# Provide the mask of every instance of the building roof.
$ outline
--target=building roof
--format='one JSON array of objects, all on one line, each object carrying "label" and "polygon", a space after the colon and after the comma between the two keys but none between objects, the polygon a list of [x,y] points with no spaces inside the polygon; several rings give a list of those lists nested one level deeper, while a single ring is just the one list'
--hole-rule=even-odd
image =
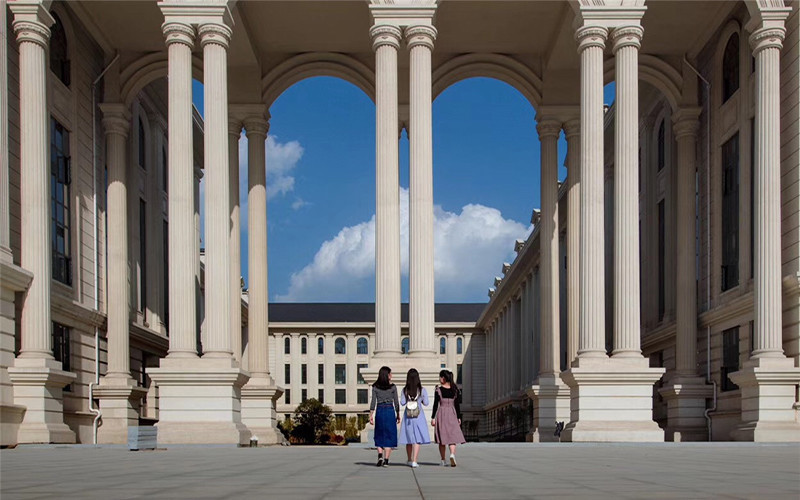
[{"label": "building roof", "polygon": [[[375,322],[375,303],[270,303],[269,308],[269,322],[337,322],[370,323]],[[486,303],[441,303],[435,305],[435,321],[439,323],[452,322],[475,322],[485,307]],[[409,308],[407,303],[402,303],[401,308],[401,322],[408,322]]]}]

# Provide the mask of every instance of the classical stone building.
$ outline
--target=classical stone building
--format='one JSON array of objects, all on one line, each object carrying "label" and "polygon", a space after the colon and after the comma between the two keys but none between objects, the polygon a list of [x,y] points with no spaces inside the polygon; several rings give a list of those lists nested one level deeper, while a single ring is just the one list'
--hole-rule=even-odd
[{"label": "classical stone building", "polygon": [[[0,56],[0,401],[2,444],[94,441],[124,442],[129,427],[156,423],[161,443],[246,443],[254,433],[265,443],[277,440],[276,409],[285,415],[302,396],[302,343],[311,354],[323,334],[323,366],[323,387],[310,383],[341,415],[359,411],[358,374],[368,382],[383,363],[400,373],[414,365],[431,386],[441,366],[462,365],[472,418],[481,418],[484,433],[504,432],[509,406],[532,408],[531,440],[553,439],[555,421],[565,421],[562,441],[661,441],[712,439],[800,440],[797,399],[800,299],[798,240],[798,2],[781,1],[644,0],[500,1],[419,0],[283,1],[84,1],[12,0],[2,5]],[[354,313],[351,323],[272,321],[268,305],[265,152],[270,106],[289,86],[312,76],[334,76],[355,84],[374,100],[376,108],[376,291],[373,321]],[[433,281],[432,100],[450,85],[471,77],[496,78],[515,87],[534,107],[541,148],[542,204],[533,234],[518,249],[476,322],[437,320]],[[405,127],[410,143],[410,297],[406,322],[401,303],[398,133]],[[242,300],[237,141],[243,130],[248,139],[249,290]],[[563,131],[568,145],[566,181],[557,183],[558,138]],[[204,82],[204,121],[192,110],[192,78]],[[197,185],[205,176],[205,230],[201,255]],[[345,406],[336,406],[336,364],[345,364]],[[617,98],[606,112],[602,87],[613,79]],[[449,358],[460,337],[470,361]],[[284,362],[286,338],[301,361]],[[358,358],[359,340],[367,340],[367,358]],[[338,339],[344,339],[346,354],[336,354]]]}]

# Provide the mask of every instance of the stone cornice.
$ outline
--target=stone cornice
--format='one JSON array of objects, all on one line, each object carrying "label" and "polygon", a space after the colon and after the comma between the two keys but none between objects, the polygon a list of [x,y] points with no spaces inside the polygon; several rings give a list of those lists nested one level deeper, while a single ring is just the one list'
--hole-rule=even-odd
[{"label": "stone cornice", "polygon": [[166,22],[176,22],[191,25],[201,25],[211,23],[222,23],[230,26],[234,25],[232,14],[227,5],[227,1],[211,2],[204,2],[199,0],[193,1],[181,1],[179,2],[167,0],[157,3],[165,18]]},{"label": "stone cornice", "polygon": [[611,29],[626,26],[638,25],[647,9],[644,5],[637,6],[625,5],[581,5],[578,17],[576,15],[576,21],[585,27],[603,27]]},{"label": "stone cornice", "polygon": [[415,3],[391,4],[387,3],[381,4],[372,3],[369,7],[374,23],[375,24],[387,24],[396,26],[401,28],[409,26],[420,25],[432,25],[437,7],[436,3]]},{"label": "stone cornice", "polygon": [[27,290],[33,278],[33,274],[26,270],[10,262],[4,260],[0,260],[0,275],[2,278],[0,282],[3,288],[11,290],[15,292],[23,292]]}]

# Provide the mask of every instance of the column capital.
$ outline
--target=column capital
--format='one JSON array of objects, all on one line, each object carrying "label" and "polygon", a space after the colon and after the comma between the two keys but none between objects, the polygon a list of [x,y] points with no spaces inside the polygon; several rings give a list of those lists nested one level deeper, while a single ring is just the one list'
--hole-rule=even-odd
[{"label": "column capital", "polygon": [[405,34],[408,48],[410,51],[413,47],[421,45],[425,46],[432,50],[434,49],[434,45],[438,32],[435,27],[428,25],[416,25],[414,26],[410,26],[405,29]]},{"label": "column capital", "polygon": [[201,47],[204,47],[209,44],[214,44],[219,45],[226,49],[228,48],[232,35],[232,29],[222,22],[206,22],[198,26],[198,33],[200,40]]},{"label": "column capital", "polygon": [[244,119],[244,126],[246,135],[248,139],[252,136],[254,137],[258,136],[266,138],[268,134],[270,126],[269,119],[269,112],[266,116],[252,116]]},{"label": "column capital", "polygon": [[240,117],[233,113],[229,112],[228,125],[228,131],[229,135],[236,137],[240,136],[243,125],[243,121]]},{"label": "column capital", "polygon": [[772,26],[759,28],[750,35],[749,40],[754,55],[765,49],[770,48],[782,49],[786,31],[784,27],[780,26]]},{"label": "column capital", "polygon": [[193,26],[187,23],[171,20],[167,20],[161,26],[163,34],[165,35],[165,43],[168,46],[174,43],[178,43],[186,45],[190,48],[194,48],[194,42],[196,34]]},{"label": "column capital", "polygon": [[581,52],[586,49],[592,47],[598,47],[604,50],[608,34],[608,29],[601,26],[584,26],[577,29],[575,34],[575,38],[578,43],[578,52]]},{"label": "column capital", "polygon": [[102,113],[102,124],[106,135],[116,134],[128,138],[130,127],[130,113],[125,105],[121,103],[101,103],[99,106]]},{"label": "column capital", "polygon": [[697,107],[690,108],[682,108],[675,112],[672,117],[673,127],[673,131],[676,139],[680,139],[686,136],[696,136],[699,129],[699,117],[701,109]]},{"label": "column capital", "polygon": [[39,0],[20,0],[9,3],[9,7],[14,16],[12,26],[19,43],[26,42],[30,42],[35,43],[45,48],[49,47],[48,46],[51,33],[49,28],[55,23],[55,20],[49,12]]},{"label": "column capital", "polygon": [[614,53],[621,48],[629,46],[634,46],[637,50],[641,48],[641,42],[644,32],[643,28],[638,25],[629,25],[615,28],[611,34],[613,42],[613,51]]},{"label": "column capital", "polygon": [[539,119],[536,127],[540,140],[549,137],[557,139],[560,134],[562,125],[560,120],[547,117],[543,117]]},{"label": "column capital", "polygon": [[579,118],[574,118],[564,121],[564,127],[565,137],[568,141],[572,139],[580,136],[580,129],[581,123]]},{"label": "column capital", "polygon": [[375,24],[370,29],[370,36],[372,40],[372,47],[375,52],[380,47],[386,45],[399,49],[402,36],[402,30],[397,26],[386,24]]}]

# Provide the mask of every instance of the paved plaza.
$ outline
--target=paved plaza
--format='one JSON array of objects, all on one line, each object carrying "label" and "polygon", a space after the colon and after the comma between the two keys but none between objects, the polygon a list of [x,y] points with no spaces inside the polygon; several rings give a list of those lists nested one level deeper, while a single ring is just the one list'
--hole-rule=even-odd
[{"label": "paved plaza", "polygon": [[324,498],[421,498],[425,499],[600,498],[800,498],[800,445],[766,445],[729,443],[628,445],[620,444],[564,444],[534,445],[520,444],[469,444],[458,449],[459,466],[455,469],[439,467],[435,447],[423,447],[417,471],[404,466],[405,454],[400,450],[390,468],[375,468],[375,451],[356,447],[278,447],[251,449],[188,447],[167,450],[130,452],[124,449],[48,447],[7,450],[0,452],[2,500],[53,498],[109,499],[150,498],[154,499],[255,498],[290,498],[294,500]]}]

